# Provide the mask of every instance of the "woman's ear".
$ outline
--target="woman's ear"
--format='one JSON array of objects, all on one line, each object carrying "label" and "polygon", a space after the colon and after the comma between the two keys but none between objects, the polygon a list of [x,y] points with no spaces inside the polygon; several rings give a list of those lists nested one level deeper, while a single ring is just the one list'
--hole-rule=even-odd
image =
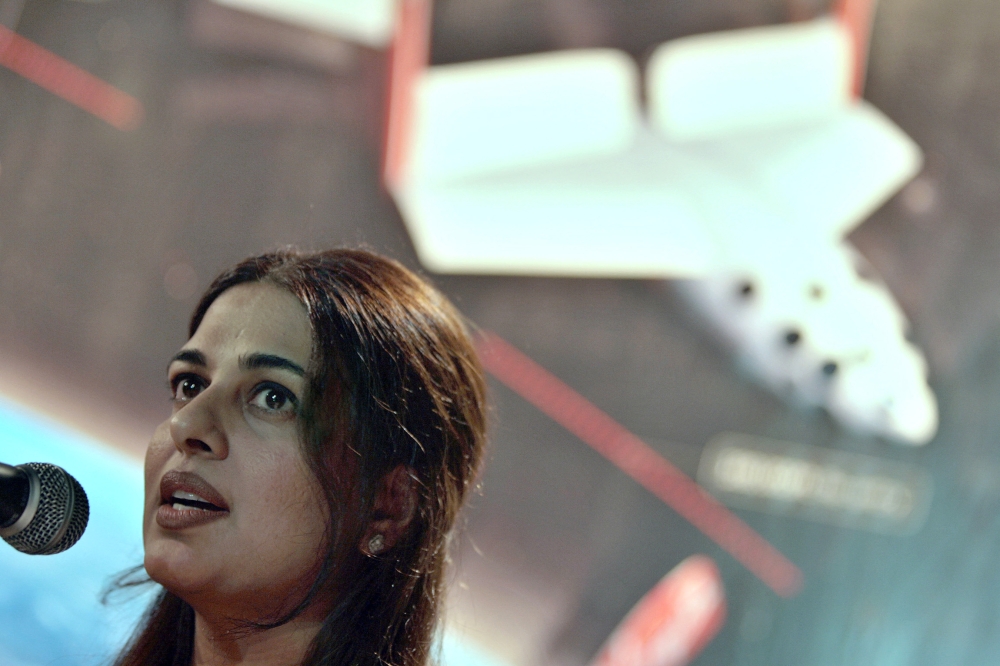
[{"label": "woman's ear", "polygon": [[417,482],[413,469],[401,463],[388,473],[380,480],[372,512],[373,518],[363,536],[360,548],[365,555],[373,557],[395,546],[405,535],[416,513],[418,498]]}]

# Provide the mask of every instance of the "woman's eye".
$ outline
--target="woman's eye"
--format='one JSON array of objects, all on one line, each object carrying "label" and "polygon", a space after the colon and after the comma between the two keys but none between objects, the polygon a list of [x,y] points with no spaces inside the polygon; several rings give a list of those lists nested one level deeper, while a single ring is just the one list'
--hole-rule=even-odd
[{"label": "woman's eye", "polygon": [[251,399],[250,404],[261,409],[271,412],[294,412],[297,408],[297,400],[293,394],[282,386],[266,384],[257,388]]},{"label": "woman's eye", "polygon": [[172,399],[176,401],[189,401],[198,395],[205,387],[205,381],[199,377],[194,375],[181,375],[174,379],[171,384],[172,388]]}]

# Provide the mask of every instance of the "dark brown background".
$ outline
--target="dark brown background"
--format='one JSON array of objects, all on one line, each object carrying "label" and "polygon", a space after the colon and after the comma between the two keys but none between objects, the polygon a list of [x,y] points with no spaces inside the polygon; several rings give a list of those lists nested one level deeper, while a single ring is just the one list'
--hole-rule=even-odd
[{"label": "dark brown background", "polygon": [[[941,434],[924,450],[907,450],[841,433],[822,414],[795,412],[736,374],[727,358],[689,319],[662,284],[630,281],[429,276],[479,325],[499,332],[693,475],[702,446],[719,431],[734,430],[912,462],[933,474],[936,492],[927,525],[912,537],[881,536],[748,512],[739,514],[803,568],[807,587],[796,600],[781,600],[670,510],[511,392],[494,385],[495,423],[490,466],[468,519],[453,614],[492,628],[487,642],[524,664],[583,664],[634,601],[689,553],[708,552],[723,570],[731,610],[725,629],[695,663],[748,666],[987,664],[1000,652],[998,549],[1000,492],[1000,228],[995,222],[1000,195],[1000,4],[992,0],[882,0],[876,17],[866,96],[915,138],[928,155],[924,174],[853,234],[852,241],[879,269],[912,319],[917,341],[927,350],[942,411]],[[419,268],[401,220],[377,184],[382,55],[322,39],[307,49],[293,33],[250,20],[254,40],[231,34],[232,19],[199,2],[137,0],[90,3],[65,0],[2,0],[0,16],[24,35],[142,99],[148,116],[137,132],[122,133],[0,68],[0,369],[1,393],[63,418],[135,454],[167,408],[162,366],[184,339],[185,320],[199,292],[217,271],[245,255],[282,244],[315,247],[364,244]],[[824,2],[757,0],[440,0],[435,12],[433,58],[448,62],[575,46],[615,45],[642,59],[657,42],[680,35],[806,17],[824,8]]]}]

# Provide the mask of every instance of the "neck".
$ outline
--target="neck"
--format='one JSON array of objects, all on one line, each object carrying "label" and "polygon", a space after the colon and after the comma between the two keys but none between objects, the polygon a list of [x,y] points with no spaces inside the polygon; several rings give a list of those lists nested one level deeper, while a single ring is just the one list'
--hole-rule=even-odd
[{"label": "neck", "polygon": [[233,632],[231,623],[215,623],[196,612],[195,621],[194,652],[191,666],[227,666],[238,664],[245,666],[296,666],[300,664],[322,624],[320,620],[300,617],[278,627],[251,633]]}]

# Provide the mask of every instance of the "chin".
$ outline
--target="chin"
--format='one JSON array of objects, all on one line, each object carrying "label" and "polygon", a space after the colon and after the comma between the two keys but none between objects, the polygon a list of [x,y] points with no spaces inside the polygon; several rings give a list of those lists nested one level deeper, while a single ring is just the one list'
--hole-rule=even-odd
[{"label": "chin", "polygon": [[207,577],[202,569],[203,563],[198,562],[188,546],[181,543],[161,538],[146,546],[144,561],[144,567],[149,577],[169,591],[183,598],[189,593],[195,593],[205,588],[208,582]]}]

